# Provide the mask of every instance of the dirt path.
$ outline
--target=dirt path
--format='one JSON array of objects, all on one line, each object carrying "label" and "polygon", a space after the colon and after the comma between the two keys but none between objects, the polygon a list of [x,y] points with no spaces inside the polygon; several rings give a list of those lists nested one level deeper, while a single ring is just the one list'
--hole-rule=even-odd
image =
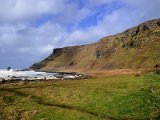
[{"label": "dirt path", "polygon": [[103,77],[115,75],[120,75],[135,74],[140,74],[144,71],[143,70],[139,70],[138,68],[138,70],[134,69],[118,69],[114,70],[108,70],[94,71],[90,71],[87,73],[93,77]]},{"label": "dirt path", "polygon": [[68,69],[70,70],[66,69],[68,70],[64,70],[62,71],[69,72],[74,72],[72,71],[76,72],[80,72],[80,73],[89,75],[93,77],[97,77],[95,78],[99,77],[103,77],[115,75],[120,75],[135,74],[140,74],[144,72],[146,70],[142,69],[121,69],[107,70],[91,70],[77,69]]}]

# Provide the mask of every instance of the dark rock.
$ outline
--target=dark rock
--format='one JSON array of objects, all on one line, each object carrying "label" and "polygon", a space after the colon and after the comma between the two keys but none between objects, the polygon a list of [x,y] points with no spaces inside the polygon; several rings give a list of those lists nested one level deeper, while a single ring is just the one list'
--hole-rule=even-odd
[{"label": "dark rock", "polygon": [[160,21],[157,22],[158,26],[160,26]]},{"label": "dark rock", "polygon": [[103,56],[101,51],[100,50],[96,50],[96,59],[98,59],[102,56]]},{"label": "dark rock", "polygon": [[30,69],[37,70],[38,70],[44,67],[46,65],[41,63],[35,63],[37,64],[33,64],[30,68]]},{"label": "dark rock", "polygon": [[134,36],[142,32],[155,28],[159,27],[160,25],[159,26],[160,22],[159,19],[155,19],[155,20],[148,21],[143,23],[136,27],[134,27],[125,31],[125,34],[129,36]]},{"label": "dark rock", "polygon": [[99,49],[96,49],[95,56],[96,54],[96,59],[100,59],[101,58],[110,56],[112,52],[113,53],[115,51],[114,48],[110,47],[112,48]]},{"label": "dark rock", "polygon": [[135,77],[139,77],[141,75],[139,74],[135,74]]},{"label": "dark rock", "polygon": [[72,62],[68,65],[71,66],[73,66],[77,64],[78,63]]},{"label": "dark rock", "polygon": [[4,84],[6,83],[6,80],[4,79],[3,78],[1,83]]},{"label": "dark rock", "polygon": [[8,67],[7,70],[10,70],[11,68],[12,67]]},{"label": "dark rock", "polygon": [[160,75],[160,64],[156,64],[155,67],[155,73]]}]

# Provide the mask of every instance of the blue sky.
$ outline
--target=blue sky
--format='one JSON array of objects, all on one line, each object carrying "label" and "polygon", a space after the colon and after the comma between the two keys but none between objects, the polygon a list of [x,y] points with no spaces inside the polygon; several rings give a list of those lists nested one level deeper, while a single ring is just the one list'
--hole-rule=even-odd
[{"label": "blue sky", "polygon": [[1,4],[0,5],[0,55],[0,68],[5,68],[9,66],[16,68],[24,68],[28,67],[34,63],[39,61],[51,54],[54,48],[67,46],[76,45],[86,44],[98,41],[101,38],[106,36],[111,35],[124,31],[124,30],[139,24],[145,21],[157,18],[160,18],[160,0],[4,0],[0,0]]}]

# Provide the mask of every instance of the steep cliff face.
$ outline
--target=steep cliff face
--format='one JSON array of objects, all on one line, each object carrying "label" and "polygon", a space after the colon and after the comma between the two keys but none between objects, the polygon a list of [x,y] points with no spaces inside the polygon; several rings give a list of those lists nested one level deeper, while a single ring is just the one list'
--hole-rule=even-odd
[{"label": "steep cliff face", "polygon": [[95,70],[127,68],[153,68],[156,64],[160,64],[160,19],[155,19],[157,20],[153,20],[143,23],[136,27],[127,30],[121,33],[111,36],[105,37],[99,40],[98,42],[86,45],[78,46],[74,46],[54,49],[52,54],[48,57],[42,61],[31,66],[32,69],[50,71],[54,71],[79,70],[83,69],[88,70]]}]

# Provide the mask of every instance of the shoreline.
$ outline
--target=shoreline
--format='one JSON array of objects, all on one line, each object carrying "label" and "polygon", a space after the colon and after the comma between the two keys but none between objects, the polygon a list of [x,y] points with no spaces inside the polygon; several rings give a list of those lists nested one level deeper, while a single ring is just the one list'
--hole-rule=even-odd
[{"label": "shoreline", "polygon": [[[0,84],[6,84],[10,83],[25,82],[23,83],[36,81],[38,82],[39,81],[46,81],[61,80],[75,80],[86,79],[90,77],[90,76],[82,74],[75,72],[38,72],[34,71],[32,74],[28,73],[30,74],[26,73],[29,71],[20,71],[20,74],[19,71],[5,71],[8,72],[12,72],[7,74],[9,75],[6,75],[5,72],[2,74],[1,72],[0,80]],[[4,77],[3,74],[5,75]]]}]

